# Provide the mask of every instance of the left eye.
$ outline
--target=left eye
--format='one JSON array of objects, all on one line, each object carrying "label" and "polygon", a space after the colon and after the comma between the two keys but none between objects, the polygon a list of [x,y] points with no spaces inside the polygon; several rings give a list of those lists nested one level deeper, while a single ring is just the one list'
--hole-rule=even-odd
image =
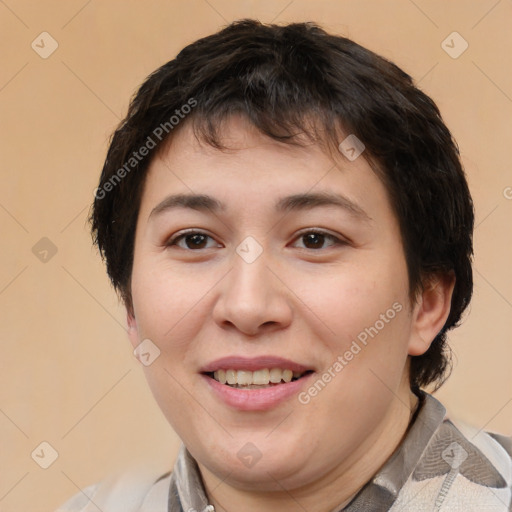
[{"label": "left eye", "polygon": [[317,231],[310,231],[301,234],[297,240],[303,240],[304,248],[309,249],[322,249],[326,240],[331,242],[330,246],[338,245],[342,245],[344,242],[335,236],[330,234]]}]

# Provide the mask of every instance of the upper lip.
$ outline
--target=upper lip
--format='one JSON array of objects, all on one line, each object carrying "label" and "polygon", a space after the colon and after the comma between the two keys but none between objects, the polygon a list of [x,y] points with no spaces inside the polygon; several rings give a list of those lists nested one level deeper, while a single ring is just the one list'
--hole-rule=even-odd
[{"label": "upper lip", "polygon": [[255,371],[267,368],[269,369],[274,368],[288,369],[297,372],[304,372],[312,369],[312,368],[284,358],[273,356],[248,357],[240,356],[229,356],[217,359],[203,366],[200,371],[202,373],[211,373],[223,368],[225,370],[230,369],[251,371]]}]

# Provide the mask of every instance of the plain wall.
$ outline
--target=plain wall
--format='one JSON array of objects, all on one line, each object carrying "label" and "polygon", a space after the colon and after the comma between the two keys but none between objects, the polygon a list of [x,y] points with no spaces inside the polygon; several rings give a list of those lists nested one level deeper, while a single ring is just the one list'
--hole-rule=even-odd
[{"label": "plain wall", "polygon": [[[238,18],[255,17],[265,22],[316,21],[329,31],[350,37],[397,63],[418,81],[421,88],[435,99],[458,142],[476,207],[474,302],[462,326],[449,337],[457,360],[453,374],[437,395],[454,415],[484,429],[512,434],[512,389],[511,376],[512,278],[511,263],[512,175],[510,153],[512,106],[512,69],[510,65],[512,6],[511,1],[375,0],[286,0],[244,1],[224,0],[130,1],[112,0],[34,1],[14,0],[0,3],[2,65],[0,69],[0,225],[2,241],[0,272],[0,367],[2,382],[0,389],[0,511],[6,512],[50,511],[80,489],[124,467],[151,459],[157,471],[171,468],[179,442],[152,399],[125,334],[125,314],[109,284],[100,258],[92,247],[86,220],[111,132],[125,113],[130,95],[150,72],[175,56],[183,46]],[[470,46],[456,60],[446,53],[441,43],[456,30]],[[60,456],[46,471],[30,455],[45,440]],[[40,52],[50,46],[48,36],[37,37],[46,30],[58,43],[58,49],[45,60],[30,47],[34,39]],[[461,41],[448,39],[450,45],[459,50]],[[48,238],[58,251],[52,256],[52,246],[43,237]]]}]

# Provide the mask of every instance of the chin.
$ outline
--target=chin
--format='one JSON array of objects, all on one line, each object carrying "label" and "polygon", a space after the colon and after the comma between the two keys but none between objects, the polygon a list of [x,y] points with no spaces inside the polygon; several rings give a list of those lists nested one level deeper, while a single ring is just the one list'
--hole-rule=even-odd
[{"label": "chin", "polygon": [[219,479],[228,481],[238,488],[248,490],[259,491],[281,491],[288,486],[295,487],[302,485],[314,478],[311,461],[311,454],[303,450],[299,450],[295,447],[301,443],[291,443],[280,438],[277,443],[264,442],[264,437],[268,432],[260,437],[261,441],[251,442],[249,438],[242,440],[238,438],[222,449],[210,447],[204,447],[199,450],[189,450],[196,460]]}]

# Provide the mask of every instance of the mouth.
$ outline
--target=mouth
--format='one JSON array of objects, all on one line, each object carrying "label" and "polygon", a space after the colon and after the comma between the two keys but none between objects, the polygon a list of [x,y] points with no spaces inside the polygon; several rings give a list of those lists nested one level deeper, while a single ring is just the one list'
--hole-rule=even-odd
[{"label": "mouth", "polygon": [[253,358],[231,356],[222,358],[212,362],[201,368],[200,373],[208,387],[217,399],[232,408],[243,411],[262,411],[269,410],[288,400],[293,399],[308,383],[313,377],[314,369],[284,358],[272,356],[264,356]]},{"label": "mouth", "polygon": [[229,368],[225,369],[221,369],[211,372],[206,372],[203,374],[222,384],[232,388],[249,390],[254,389],[264,389],[296,381],[312,373],[312,370],[300,371],[296,371],[286,368],[272,367],[274,368],[265,368],[254,371]]}]

